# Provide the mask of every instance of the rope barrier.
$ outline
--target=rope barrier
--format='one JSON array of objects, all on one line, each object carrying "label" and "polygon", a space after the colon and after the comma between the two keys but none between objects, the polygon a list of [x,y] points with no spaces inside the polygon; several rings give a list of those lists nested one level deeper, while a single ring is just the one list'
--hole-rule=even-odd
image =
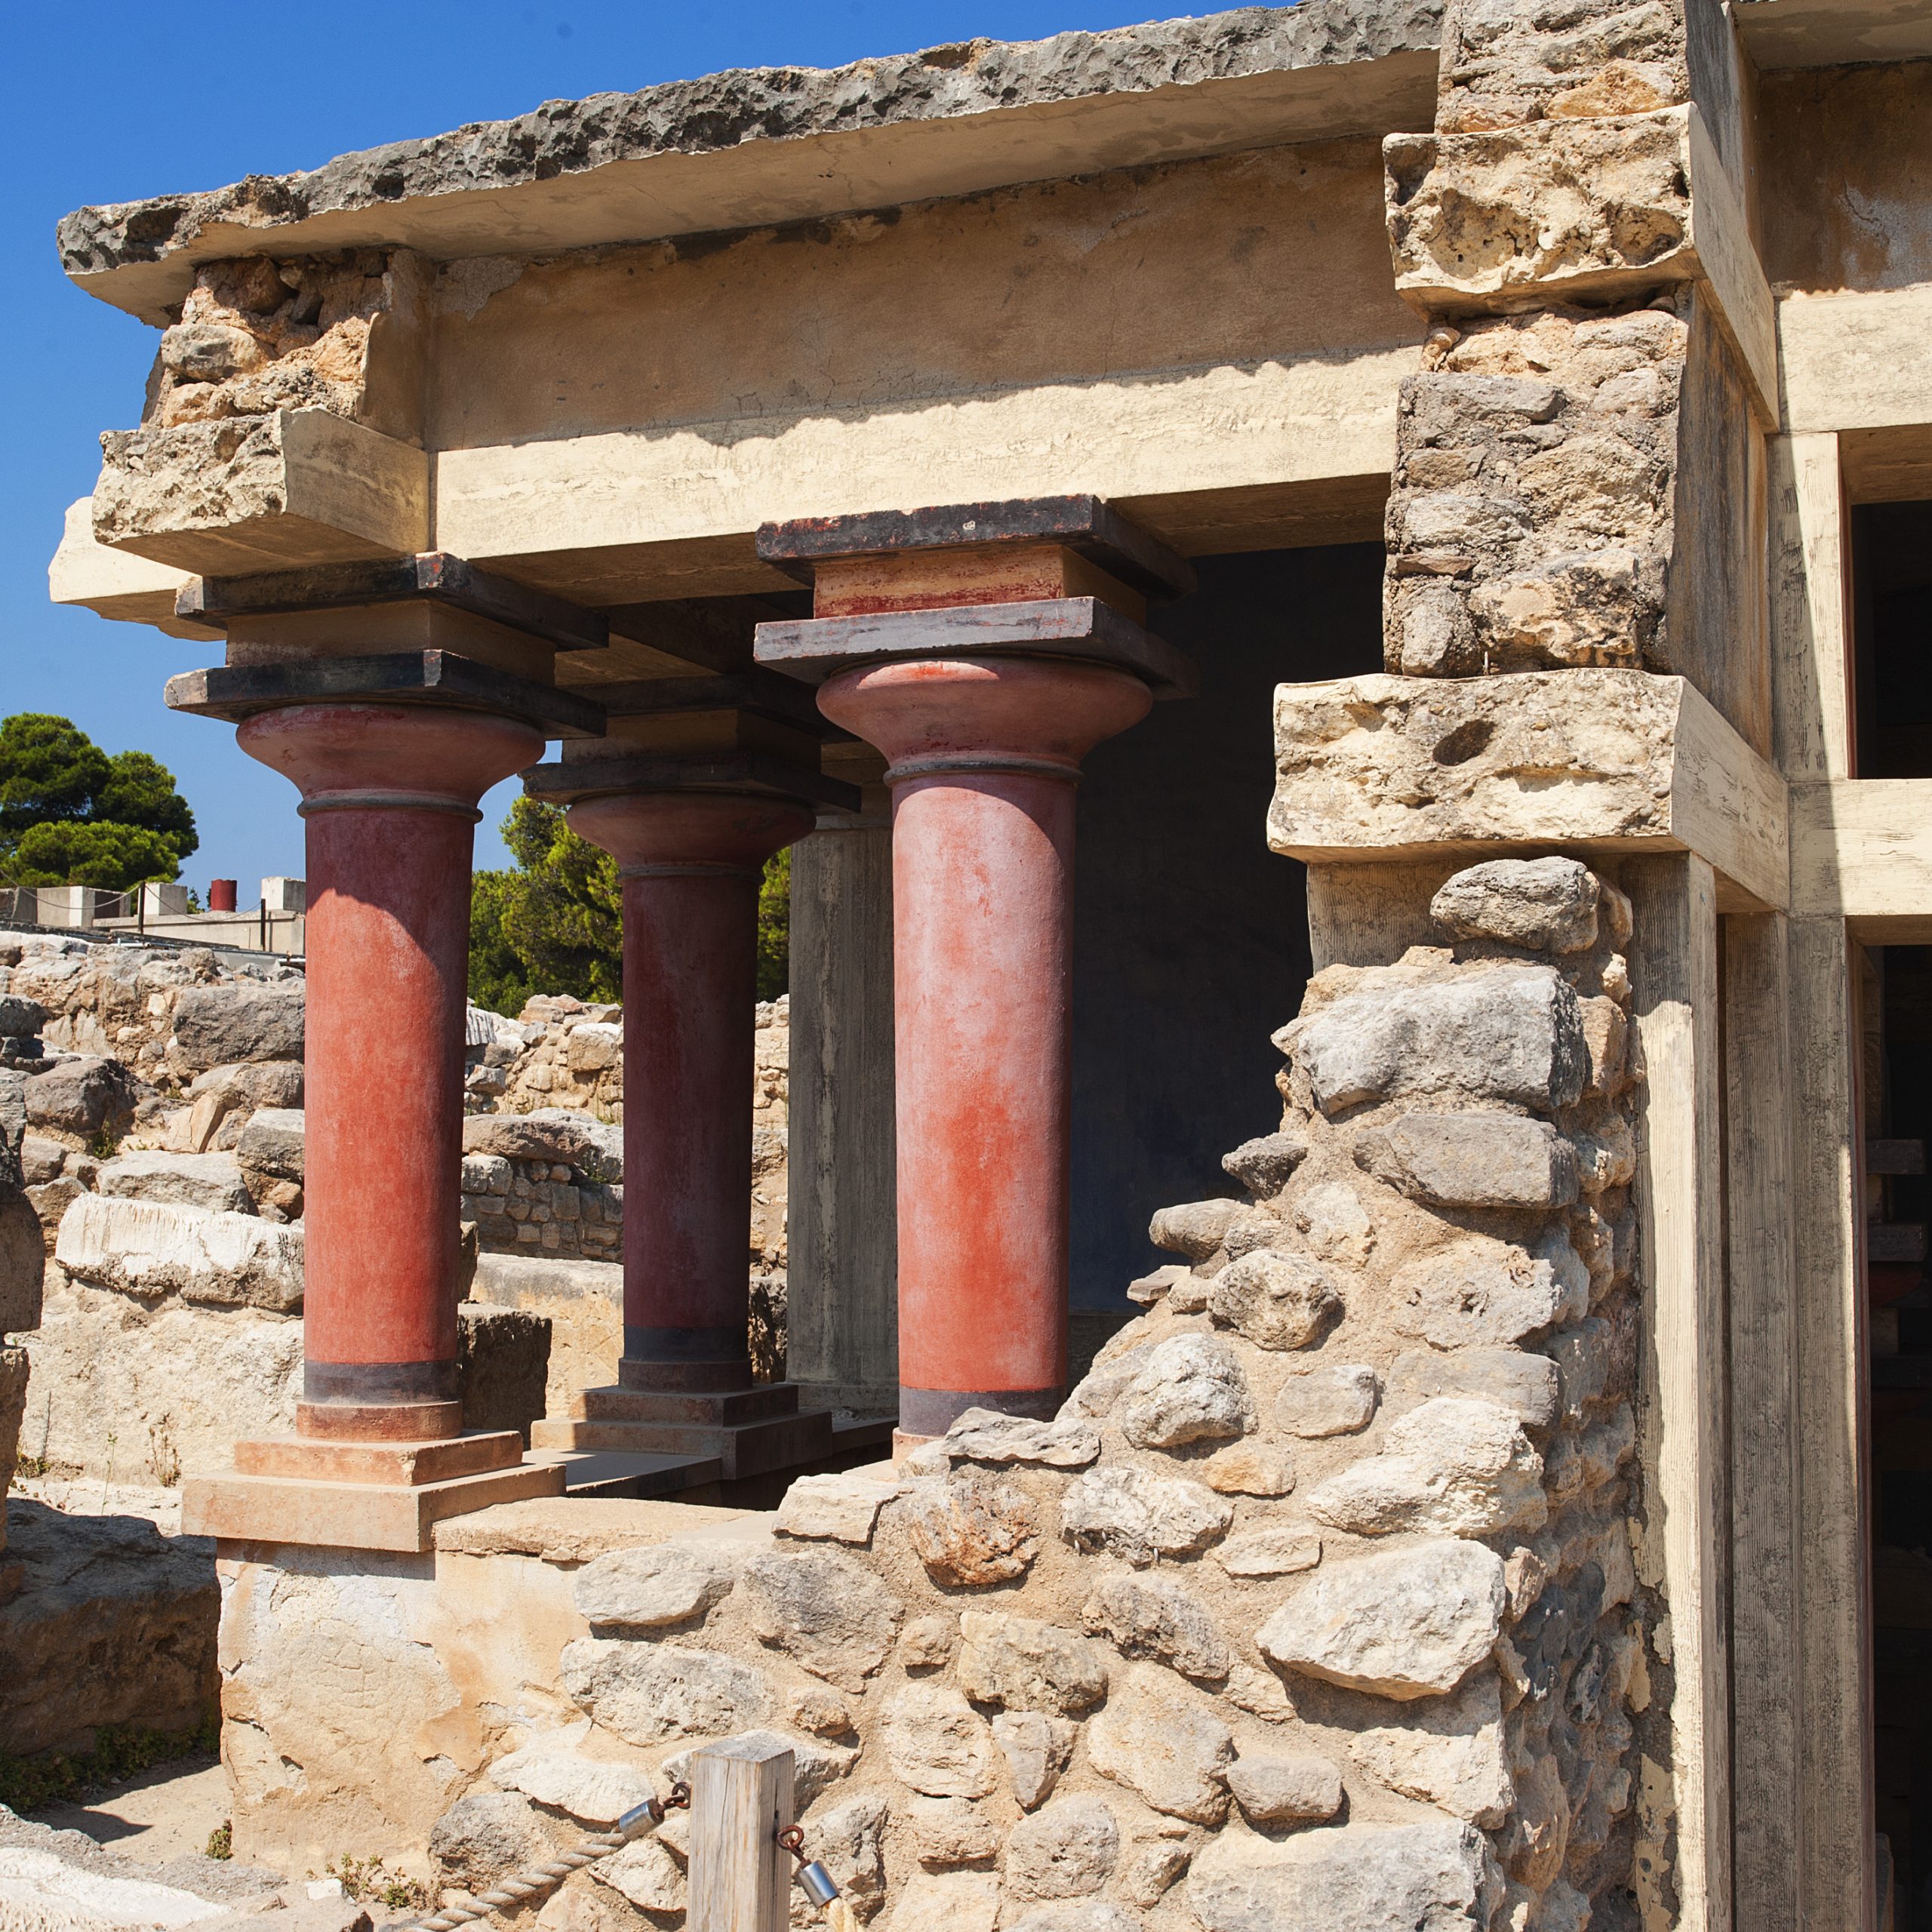
[{"label": "rope barrier", "polygon": [[662,1823],[669,1810],[688,1807],[691,1792],[687,1786],[678,1783],[667,1800],[651,1799],[623,1814],[610,1832],[592,1835],[549,1862],[528,1867],[498,1881],[490,1890],[425,1917],[394,1923],[384,1932],[449,1932],[553,1890],[573,1872],[611,1855]]}]

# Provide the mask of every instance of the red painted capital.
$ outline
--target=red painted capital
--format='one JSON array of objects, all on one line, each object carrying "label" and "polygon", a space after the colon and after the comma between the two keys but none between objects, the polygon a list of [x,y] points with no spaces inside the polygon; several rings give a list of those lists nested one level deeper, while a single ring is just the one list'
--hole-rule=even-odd
[{"label": "red painted capital", "polygon": [[1111,667],[1052,660],[1000,657],[889,662],[843,673],[822,687],[819,700],[822,713],[875,746],[889,759],[888,784],[932,771],[994,768],[1004,763],[1076,773],[1079,761],[1095,745],[1137,723],[1152,706],[1151,693],[1139,679]]},{"label": "red painted capital", "polygon": [[245,721],[236,731],[240,749],[294,782],[307,804],[472,809],[489,787],[541,758],[544,740],[534,728],[501,716],[431,707],[346,703],[294,706],[265,712]]},{"label": "red painted capital", "polygon": [[626,877],[663,866],[690,866],[757,872],[773,854],[811,831],[814,817],[809,808],[792,800],[760,795],[683,792],[616,793],[571,805],[567,815],[571,829],[614,855]]}]

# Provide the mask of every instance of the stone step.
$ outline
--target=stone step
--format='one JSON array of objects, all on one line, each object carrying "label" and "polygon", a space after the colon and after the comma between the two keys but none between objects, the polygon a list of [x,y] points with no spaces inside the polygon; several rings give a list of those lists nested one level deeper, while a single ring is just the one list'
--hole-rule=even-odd
[{"label": "stone step", "polygon": [[727,1391],[643,1390],[613,1385],[586,1389],[572,1402],[573,1419],[593,1423],[629,1423],[731,1427],[799,1412],[798,1391],[795,1384],[783,1383]]},{"label": "stone step", "polygon": [[565,1469],[565,1494],[567,1497],[605,1497],[646,1500],[685,1496],[688,1492],[717,1483],[722,1477],[722,1463],[715,1457],[630,1454],[607,1451],[559,1451],[540,1450],[531,1452],[531,1461],[561,1463]]},{"label": "stone step", "polygon": [[728,1481],[768,1474],[822,1459],[833,1453],[835,1444],[830,1411],[816,1411],[763,1419],[737,1425],[611,1421],[567,1419],[540,1421],[532,1425],[532,1451],[616,1451],[630,1454],[716,1457],[722,1466],[722,1479]]}]

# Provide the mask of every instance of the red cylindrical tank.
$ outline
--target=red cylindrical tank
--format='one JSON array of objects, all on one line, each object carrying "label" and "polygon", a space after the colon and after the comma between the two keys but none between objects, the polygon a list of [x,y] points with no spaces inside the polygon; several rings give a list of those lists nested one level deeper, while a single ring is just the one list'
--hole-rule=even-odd
[{"label": "red cylindrical tank", "polygon": [[463,1059],[472,829],[481,792],[542,755],[542,734],[528,725],[484,714],[345,703],[284,709],[248,720],[237,731],[241,747],[299,786],[306,826],[308,895],[306,1038],[304,1391],[297,1425],[303,1435],[366,1439],[434,1439],[461,1432],[457,1377]]},{"label": "red cylindrical tank", "polygon": [[1063,1397],[1066,1370],[1071,895],[1075,795],[1080,758],[1095,744],[1136,723],[1150,708],[1150,692],[1137,678],[1104,666],[1006,657],[892,663],[843,673],[820,691],[820,709],[887,755],[892,789],[901,1431],[936,1436],[968,1407],[1051,1417]]},{"label": "red cylindrical tank", "polygon": [[233,912],[237,909],[238,882],[235,879],[217,879],[210,881],[207,910],[213,912]]},{"label": "red cylindrical tank", "polygon": [[571,829],[617,857],[624,881],[624,1345],[619,1382],[637,1389],[714,1391],[750,1387],[747,1241],[751,1182],[757,905],[761,866],[773,853],[812,830],[811,809],[777,796],[681,792],[607,795],[571,807]]}]

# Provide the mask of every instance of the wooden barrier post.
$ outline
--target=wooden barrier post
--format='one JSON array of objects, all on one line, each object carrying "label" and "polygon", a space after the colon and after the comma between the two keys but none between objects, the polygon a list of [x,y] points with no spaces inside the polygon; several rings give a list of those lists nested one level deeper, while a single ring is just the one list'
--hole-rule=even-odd
[{"label": "wooden barrier post", "polygon": [[794,1754],[789,1747],[749,1738],[728,1740],[700,1751],[691,1758],[691,1826],[688,1932],[786,1932],[791,1863],[777,1836],[793,1823]]}]

